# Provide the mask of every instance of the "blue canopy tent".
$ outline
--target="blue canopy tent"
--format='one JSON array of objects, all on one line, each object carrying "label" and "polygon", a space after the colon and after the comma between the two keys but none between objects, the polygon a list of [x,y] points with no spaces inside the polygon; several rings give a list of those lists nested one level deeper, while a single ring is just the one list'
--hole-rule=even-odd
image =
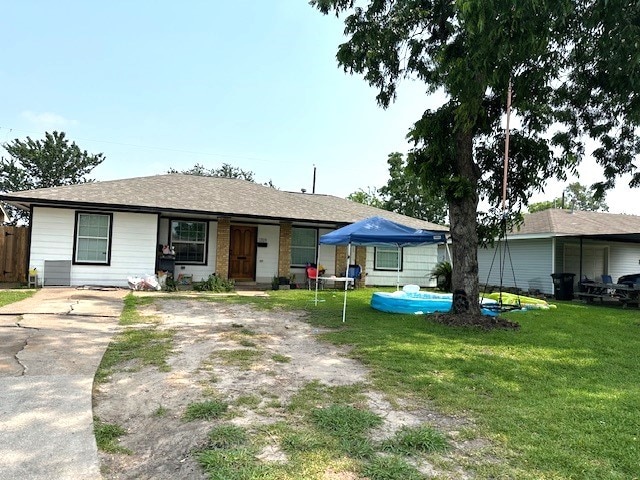
[{"label": "blue canopy tent", "polygon": [[[319,244],[330,245],[347,245],[347,270],[351,262],[351,246],[389,246],[399,248],[410,246],[417,246],[441,243],[446,243],[446,237],[444,232],[438,232],[416,229],[391,221],[381,217],[375,216],[356,222],[324,235],[320,237]],[[345,281],[345,287],[343,307],[343,322],[345,322],[348,281]],[[316,283],[316,304],[317,302],[317,281]],[[399,287],[399,269],[398,271],[398,289]]]}]

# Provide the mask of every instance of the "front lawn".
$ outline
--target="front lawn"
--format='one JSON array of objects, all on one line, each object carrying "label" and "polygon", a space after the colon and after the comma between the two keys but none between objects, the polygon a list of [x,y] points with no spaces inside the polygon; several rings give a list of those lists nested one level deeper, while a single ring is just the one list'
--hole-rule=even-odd
[{"label": "front lawn", "polygon": [[31,296],[35,293],[35,290],[0,290],[0,307],[9,304],[14,303],[27,298]]},{"label": "front lawn", "polygon": [[386,314],[369,308],[372,289],[349,291],[346,324],[341,323],[342,296],[340,292],[325,291],[320,294],[323,301],[316,306],[312,303],[313,291],[274,291],[269,299],[233,299],[229,301],[251,301],[271,308],[276,305],[305,309],[312,324],[333,328],[325,337],[334,343],[353,345],[353,353],[371,369],[376,387],[394,396],[427,399],[444,412],[471,417],[479,427],[476,435],[489,438],[496,447],[495,456],[503,461],[484,464],[476,474],[480,478],[557,479],[637,479],[640,465],[640,371],[638,357],[640,350],[640,314],[638,310],[559,302],[557,310],[516,312],[504,316],[521,324],[520,331],[484,331],[473,329],[445,327],[428,320],[428,316]]}]

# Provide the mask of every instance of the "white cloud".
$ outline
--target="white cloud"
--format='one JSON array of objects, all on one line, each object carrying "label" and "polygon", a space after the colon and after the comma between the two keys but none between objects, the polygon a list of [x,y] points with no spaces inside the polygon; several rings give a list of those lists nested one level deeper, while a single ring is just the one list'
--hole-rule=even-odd
[{"label": "white cloud", "polygon": [[25,119],[37,127],[45,130],[60,129],[79,124],[76,120],[71,120],[54,113],[48,112],[36,113],[28,110],[21,113],[21,117]]}]

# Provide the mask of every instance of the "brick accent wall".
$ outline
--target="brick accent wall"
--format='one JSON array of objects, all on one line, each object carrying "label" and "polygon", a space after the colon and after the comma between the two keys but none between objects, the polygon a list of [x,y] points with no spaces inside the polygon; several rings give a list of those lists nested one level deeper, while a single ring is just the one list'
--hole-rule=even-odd
[{"label": "brick accent wall", "polygon": [[335,272],[336,276],[340,276],[346,272],[346,259],[347,247],[343,245],[336,245],[335,262]]},{"label": "brick accent wall", "polygon": [[216,260],[216,266],[215,273],[221,278],[228,279],[229,273],[229,262],[230,240],[230,219],[226,218],[221,218],[218,220],[217,235]]},{"label": "brick accent wall", "polygon": [[351,262],[361,266],[362,268],[361,278],[356,282],[356,287],[363,287],[365,284],[366,269],[367,253],[367,247],[363,246],[358,246],[356,249],[355,262]]},{"label": "brick accent wall", "polygon": [[292,227],[291,223],[285,222],[280,223],[279,247],[278,266],[278,277],[289,277],[290,273],[291,253]]},{"label": "brick accent wall", "polygon": [[[366,246],[358,246],[354,247],[352,244],[351,253],[351,264],[359,264],[362,268],[362,274],[361,279],[357,281],[356,286],[360,287],[365,285],[365,273],[367,255],[366,254]],[[336,246],[335,267],[336,275],[342,275],[347,271],[346,258],[347,250],[347,246],[341,245]]]}]

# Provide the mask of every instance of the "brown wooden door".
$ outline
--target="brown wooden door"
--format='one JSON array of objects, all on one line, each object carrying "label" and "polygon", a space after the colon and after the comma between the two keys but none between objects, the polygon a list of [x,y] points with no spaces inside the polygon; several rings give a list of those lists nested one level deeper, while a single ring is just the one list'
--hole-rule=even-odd
[{"label": "brown wooden door", "polygon": [[239,226],[231,226],[230,233],[229,278],[237,280],[255,280],[256,254],[257,227]]}]

